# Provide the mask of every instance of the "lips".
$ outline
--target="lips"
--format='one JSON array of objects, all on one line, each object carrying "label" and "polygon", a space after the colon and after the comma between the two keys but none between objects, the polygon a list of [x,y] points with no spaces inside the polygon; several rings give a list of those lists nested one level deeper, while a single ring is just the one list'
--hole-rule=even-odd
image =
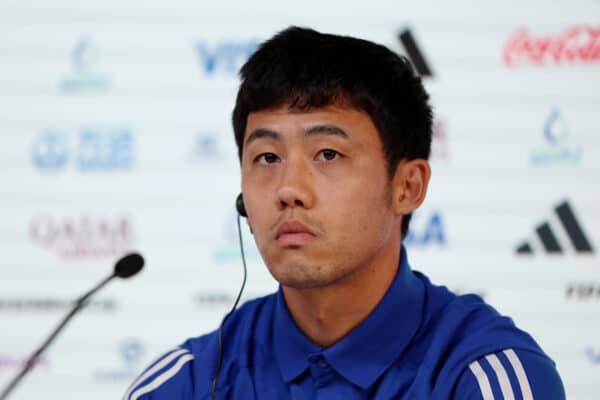
[{"label": "lips", "polygon": [[282,223],[277,230],[275,237],[276,241],[283,245],[299,245],[307,242],[315,237],[315,233],[309,228],[305,225],[297,221],[287,221]]}]

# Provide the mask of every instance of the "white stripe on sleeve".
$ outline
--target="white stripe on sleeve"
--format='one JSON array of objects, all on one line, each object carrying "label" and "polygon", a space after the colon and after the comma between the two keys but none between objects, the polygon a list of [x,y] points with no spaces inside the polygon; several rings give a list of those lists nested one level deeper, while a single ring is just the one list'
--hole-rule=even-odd
[{"label": "white stripe on sleeve", "polygon": [[179,358],[175,365],[174,365],[169,369],[161,374],[157,377],[151,382],[146,385],[141,387],[134,392],[131,396],[130,400],[137,400],[141,396],[158,388],[165,382],[175,375],[182,367],[186,363],[194,358],[190,353]]},{"label": "white stripe on sleeve", "polygon": [[468,365],[470,369],[476,378],[483,398],[483,400],[494,400],[494,396],[491,388],[489,380],[485,372],[482,368],[478,361],[474,361]]},{"label": "white stripe on sleeve", "polygon": [[495,354],[490,354],[486,356],[486,359],[492,367],[496,375],[504,400],[513,400],[515,399],[511,384],[506,371],[498,358]]},{"label": "white stripe on sleeve", "polygon": [[524,369],[522,364],[513,349],[508,349],[503,351],[508,359],[516,375],[521,391],[524,400],[534,400],[533,395],[529,383],[527,375]]},{"label": "white stripe on sleeve", "polygon": [[132,393],[135,388],[142,382],[158,371],[163,368],[171,362],[176,358],[184,354],[189,353],[189,351],[185,349],[177,349],[167,353],[168,355],[166,357],[163,355],[164,358],[159,362],[145,372],[138,378],[134,382],[129,388],[123,398],[123,400],[129,400]]}]

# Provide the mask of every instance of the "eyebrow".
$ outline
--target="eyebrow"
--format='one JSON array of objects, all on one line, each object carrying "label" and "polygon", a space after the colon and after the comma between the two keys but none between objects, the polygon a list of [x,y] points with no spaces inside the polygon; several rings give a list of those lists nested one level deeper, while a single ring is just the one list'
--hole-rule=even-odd
[{"label": "eyebrow", "polygon": [[305,130],[305,135],[308,136],[321,134],[338,136],[348,140],[350,137],[348,133],[340,127],[333,125],[315,125]]},{"label": "eyebrow", "polygon": [[257,128],[250,133],[247,138],[245,144],[246,145],[250,144],[251,142],[256,140],[260,138],[268,138],[273,139],[279,141],[281,140],[281,137],[279,133],[275,131],[263,128]]},{"label": "eyebrow", "polygon": [[[350,137],[348,133],[340,127],[333,125],[316,125],[311,127],[310,127],[304,131],[305,136],[322,135],[332,135],[341,137],[345,139],[349,139]],[[267,138],[279,141],[281,140],[281,135],[277,132],[269,129],[263,128],[257,128],[250,133],[247,138],[245,145],[247,145],[256,140],[262,138]]]}]

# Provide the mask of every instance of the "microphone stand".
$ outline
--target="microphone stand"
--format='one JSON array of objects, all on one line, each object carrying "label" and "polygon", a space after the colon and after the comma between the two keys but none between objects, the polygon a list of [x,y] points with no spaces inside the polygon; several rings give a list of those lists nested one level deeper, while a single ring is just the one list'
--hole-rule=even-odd
[{"label": "microphone stand", "polygon": [[114,278],[117,276],[113,273],[81,297],[75,301],[75,305],[67,315],[52,332],[48,338],[41,344],[37,350],[32,353],[21,370],[10,382],[0,396],[0,400],[6,400],[12,391],[35,365],[41,355],[54,340],[58,334],[76,313],[82,308],[87,305],[86,302],[91,296]]}]

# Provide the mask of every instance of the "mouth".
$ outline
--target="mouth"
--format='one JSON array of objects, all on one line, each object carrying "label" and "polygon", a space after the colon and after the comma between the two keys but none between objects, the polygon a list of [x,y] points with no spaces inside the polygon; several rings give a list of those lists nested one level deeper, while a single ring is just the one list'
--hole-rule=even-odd
[{"label": "mouth", "polygon": [[284,246],[301,245],[315,238],[316,236],[314,232],[307,226],[297,221],[287,221],[282,223],[277,230],[275,238],[276,242]]}]

